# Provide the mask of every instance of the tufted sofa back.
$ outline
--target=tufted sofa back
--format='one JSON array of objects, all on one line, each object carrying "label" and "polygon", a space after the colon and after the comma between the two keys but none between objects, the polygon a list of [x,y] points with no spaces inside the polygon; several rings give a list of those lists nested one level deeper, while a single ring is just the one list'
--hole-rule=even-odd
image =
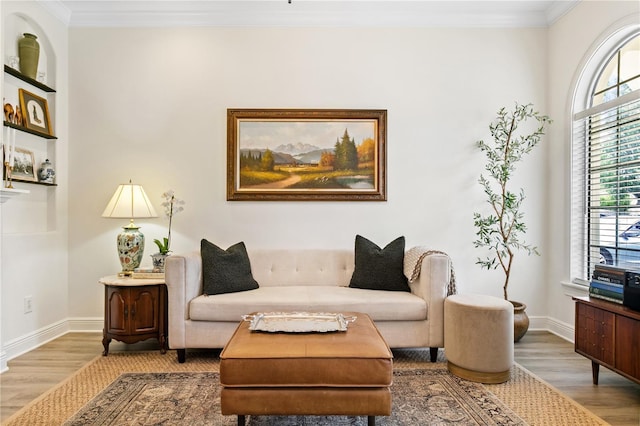
[{"label": "tufted sofa back", "polygon": [[319,250],[312,249],[300,250],[270,249],[268,250],[248,250],[253,276],[261,287],[276,286],[293,286],[297,285],[318,286],[348,286],[354,269],[354,253],[349,250]]}]

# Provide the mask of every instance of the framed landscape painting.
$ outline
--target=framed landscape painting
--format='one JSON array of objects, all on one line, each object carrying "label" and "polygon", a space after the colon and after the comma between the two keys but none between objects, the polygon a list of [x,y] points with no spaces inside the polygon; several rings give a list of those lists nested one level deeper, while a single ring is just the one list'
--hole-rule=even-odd
[{"label": "framed landscape painting", "polygon": [[292,201],[386,201],[386,110],[232,109],[227,109],[227,199],[235,201],[281,200]]}]

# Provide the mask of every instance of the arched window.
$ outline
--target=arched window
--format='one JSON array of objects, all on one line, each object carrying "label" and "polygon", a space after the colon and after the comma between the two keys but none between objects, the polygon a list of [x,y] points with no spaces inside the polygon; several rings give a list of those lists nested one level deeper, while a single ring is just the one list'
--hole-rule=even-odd
[{"label": "arched window", "polygon": [[640,88],[640,35],[637,35],[618,50],[608,62],[600,74],[596,82],[592,96],[592,107],[602,104],[629,93]]},{"label": "arched window", "polygon": [[586,285],[597,262],[630,269],[640,269],[640,33],[636,27],[635,32],[620,41],[591,76],[583,110],[574,115],[573,147],[572,236],[572,273],[573,279]]}]

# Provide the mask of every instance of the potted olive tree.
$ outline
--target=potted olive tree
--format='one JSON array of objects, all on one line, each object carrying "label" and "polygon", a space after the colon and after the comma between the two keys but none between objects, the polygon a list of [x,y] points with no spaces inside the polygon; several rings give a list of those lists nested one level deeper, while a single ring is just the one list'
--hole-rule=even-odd
[{"label": "potted olive tree", "polygon": [[[529,255],[538,253],[537,247],[523,242],[523,236],[527,229],[523,219],[524,215],[521,209],[525,197],[523,188],[516,192],[510,189],[508,185],[516,166],[540,141],[546,126],[551,123],[550,118],[535,111],[532,104],[520,105],[516,103],[514,111],[508,111],[504,108],[500,109],[494,122],[489,125],[490,132],[493,138],[493,142],[486,143],[482,140],[476,143],[478,147],[486,156],[485,174],[481,174],[479,181],[487,198],[487,203],[490,207],[487,214],[474,213],[474,223],[477,230],[474,247],[488,249],[490,253],[484,258],[478,258],[476,263],[487,269],[500,269],[504,272],[503,293],[504,299],[510,301],[514,306],[514,314],[516,321],[514,332],[514,341],[518,342],[528,329],[529,320],[525,312],[526,304],[509,300],[508,287],[516,251],[521,250]],[[537,121],[535,130],[528,134],[518,132],[519,126],[532,119]]]}]

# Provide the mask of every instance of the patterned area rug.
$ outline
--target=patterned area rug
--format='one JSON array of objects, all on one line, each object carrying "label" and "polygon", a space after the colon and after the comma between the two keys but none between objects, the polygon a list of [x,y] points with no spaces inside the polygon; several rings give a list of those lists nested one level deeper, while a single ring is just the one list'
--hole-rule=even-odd
[{"label": "patterned area rug", "polygon": [[[220,411],[220,390],[218,373],[131,373],[123,374],[67,422],[65,426],[104,425],[234,425],[237,421],[235,416],[221,416]],[[394,372],[394,382],[392,388],[393,408],[391,417],[379,416],[375,424],[387,425],[525,425],[524,421],[481,385],[457,378],[443,368],[426,370],[402,370]],[[248,416],[249,426],[289,426],[312,425],[316,426],[367,425],[367,417],[327,416]]]},{"label": "patterned area rug", "polygon": [[[44,426],[61,425],[78,415],[87,413],[91,403],[122,375],[131,373],[135,376],[175,373],[210,374],[208,383],[218,383],[216,375],[219,371],[219,351],[202,351],[190,351],[184,364],[178,364],[174,350],[162,355],[157,351],[133,352],[114,352],[106,356],[99,356],[57,386],[29,404],[4,421],[2,426]],[[601,426],[607,424],[579,405],[520,366],[515,364],[511,371],[511,379],[503,384],[485,385],[458,382],[461,389],[467,389],[465,398],[478,394],[480,398],[486,397],[486,403],[476,397],[476,406],[483,407],[485,413],[491,410],[490,404],[501,400],[500,408],[509,407],[510,412],[516,413],[512,420],[522,419],[528,424],[534,426]],[[393,409],[394,415],[412,412],[414,404],[427,404],[436,412],[435,406],[447,406],[436,398],[427,403],[425,396],[430,394],[425,390],[446,386],[440,381],[430,383],[426,378],[433,378],[447,371],[444,351],[440,351],[436,363],[429,362],[429,349],[394,349],[394,367],[395,379]],[[317,425],[321,419],[309,418],[299,418],[275,419],[256,417],[250,420],[254,425],[262,425],[271,420],[273,425]],[[218,388],[214,386],[201,392],[214,392],[210,395],[194,397],[199,408],[205,407],[209,413],[219,413]],[[208,425],[236,425],[236,418],[219,416],[216,421],[208,421]],[[380,417],[378,424],[393,424],[393,418]],[[196,426],[205,422],[199,420],[179,422],[191,426]],[[344,419],[356,425],[363,424],[364,418]],[[402,398],[396,396],[403,381],[406,396]],[[170,408],[176,403],[169,400],[162,403],[162,410]],[[403,426],[422,425],[417,421],[410,419]],[[460,395],[452,394],[449,400],[464,399]],[[326,424],[334,425],[337,418],[326,419]],[[467,410],[468,405],[464,402],[457,405]],[[467,424],[474,425],[481,421],[476,419]],[[104,404],[101,409],[108,410],[110,405]],[[442,420],[440,424],[449,424],[450,420]],[[428,425],[439,424],[429,420]],[[449,414],[455,420],[452,409]]]}]

